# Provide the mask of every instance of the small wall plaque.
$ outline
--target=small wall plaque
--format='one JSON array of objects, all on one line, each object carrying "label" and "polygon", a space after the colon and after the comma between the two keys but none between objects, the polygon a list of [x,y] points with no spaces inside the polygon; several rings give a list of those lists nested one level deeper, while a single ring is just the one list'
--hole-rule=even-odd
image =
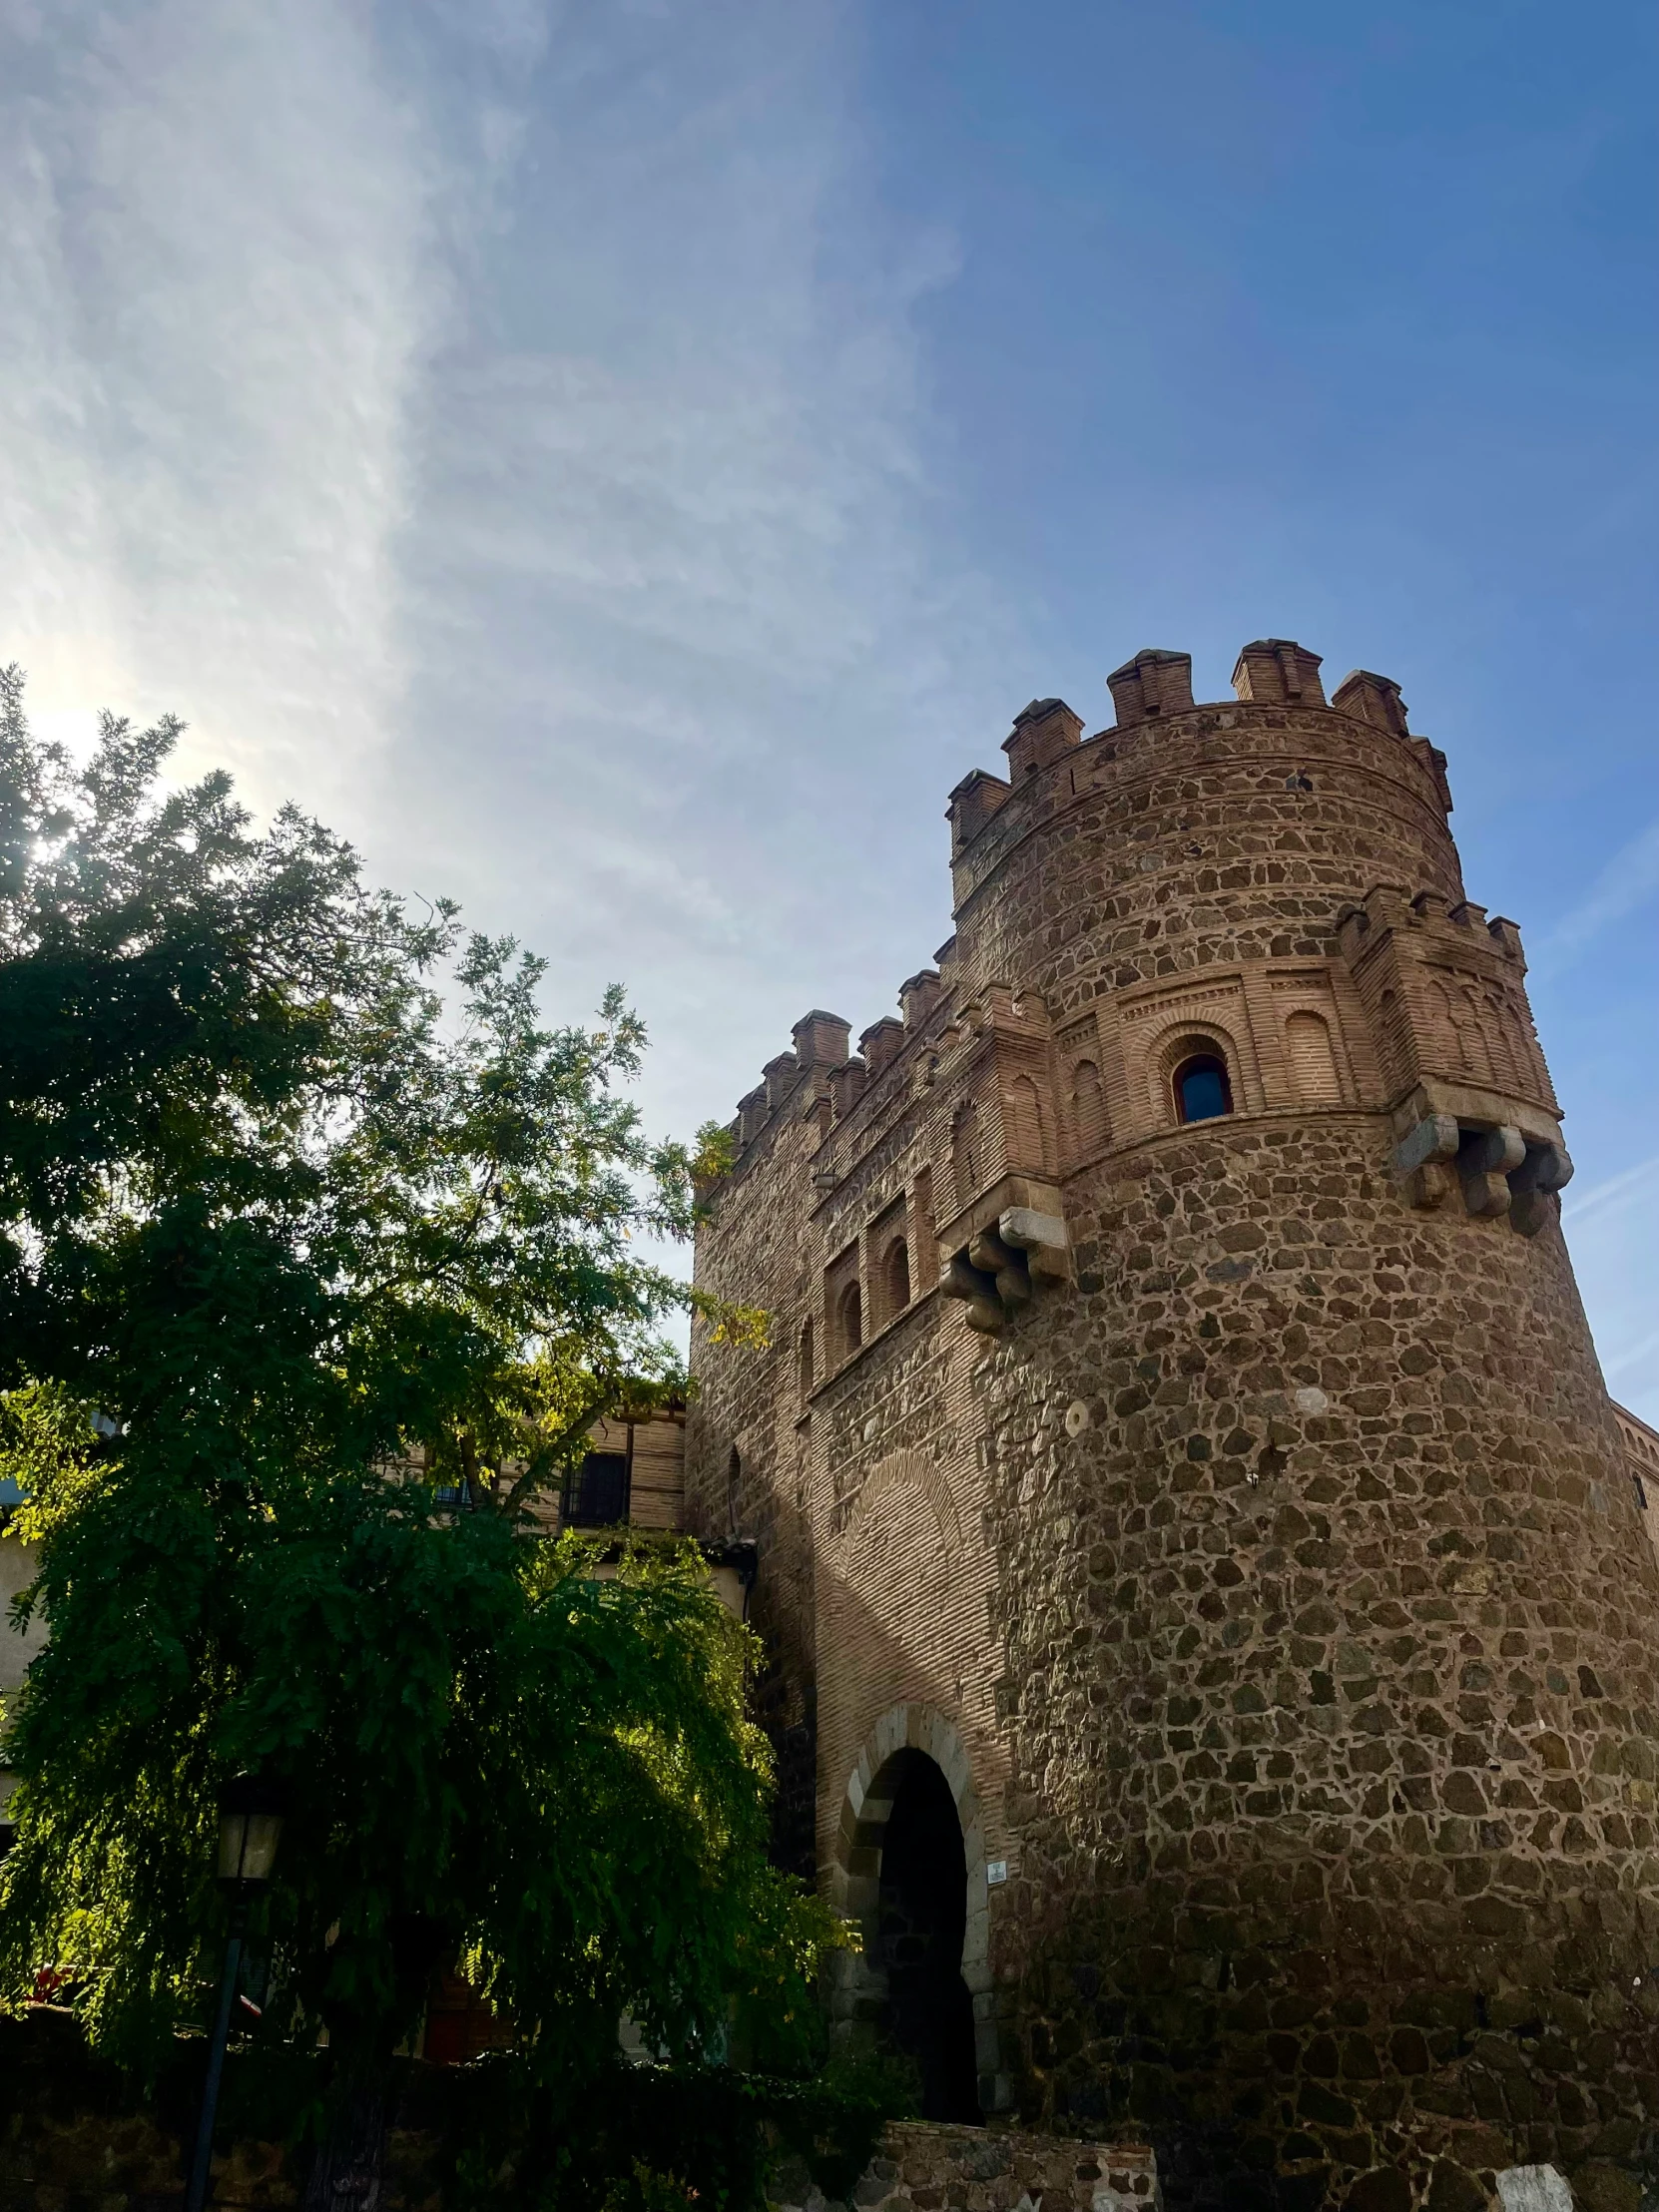
[{"label": "small wall plaque", "polygon": [[988,1886],[1006,1884],[1008,1877],[1008,1868],[1006,1860],[999,1859],[988,1862],[986,1868],[986,1881]]}]

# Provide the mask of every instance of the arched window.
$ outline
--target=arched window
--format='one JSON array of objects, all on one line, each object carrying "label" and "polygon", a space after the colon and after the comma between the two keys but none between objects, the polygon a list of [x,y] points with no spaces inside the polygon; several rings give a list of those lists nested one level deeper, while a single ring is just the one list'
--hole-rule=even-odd
[{"label": "arched window", "polygon": [[1312,1011],[1297,1011],[1290,1016],[1286,1025],[1287,1056],[1297,1097],[1306,1104],[1333,1104],[1341,1102],[1341,1087],[1330,1030],[1322,1015]]},{"label": "arched window", "polygon": [[910,1302],[910,1280],[907,1247],[903,1239],[899,1237],[890,1244],[883,1259],[882,1278],[886,1314],[889,1319],[902,1311]]},{"label": "arched window", "polygon": [[1436,981],[1429,984],[1426,994],[1426,1005],[1430,1032],[1445,1065],[1460,1067],[1463,1063],[1461,1039],[1454,1016],[1449,994],[1442,984]]},{"label": "arched window", "polygon": [[803,1326],[800,1337],[799,1369],[800,1392],[803,1398],[810,1395],[814,1386],[815,1377],[813,1321],[809,1318]]},{"label": "arched window", "polygon": [[1230,1114],[1234,1108],[1226,1062],[1215,1053],[1198,1053],[1183,1060],[1174,1073],[1174,1090],[1179,1115],[1182,1123],[1195,1123]]},{"label": "arched window", "polygon": [[1107,1135],[1107,1118],[1102,1080],[1098,1066],[1093,1060],[1085,1059],[1076,1063],[1073,1069],[1071,1102],[1074,1139],[1079,1157],[1089,1158],[1104,1145]]},{"label": "arched window", "polygon": [[854,1281],[844,1288],[837,1303],[836,1313],[840,1351],[843,1358],[859,1348],[861,1342],[861,1304],[859,1286]]},{"label": "arched window", "polygon": [[1460,1042],[1463,1046],[1463,1065],[1488,1083],[1493,1079],[1493,1067],[1484,1024],[1484,1008],[1478,993],[1472,985],[1464,985],[1461,992]]}]

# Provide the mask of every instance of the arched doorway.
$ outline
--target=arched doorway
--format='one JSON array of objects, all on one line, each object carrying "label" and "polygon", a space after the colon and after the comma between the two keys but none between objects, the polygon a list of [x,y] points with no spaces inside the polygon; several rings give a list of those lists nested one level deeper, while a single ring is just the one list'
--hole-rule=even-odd
[{"label": "arched doorway", "polygon": [[980,2121],[972,1999],[962,1971],[967,1913],[967,1869],[962,1828],[951,1789],[938,1765],[921,1751],[908,1748],[895,1754],[884,1779],[891,1805],[881,1842],[877,1913],[879,1964],[886,1981],[885,2028],[893,2043],[915,2063],[921,2080],[921,2118],[933,2121],[974,2124]]},{"label": "arched doorway", "polygon": [[[954,1725],[933,1707],[907,1701],[887,1709],[866,1738],[847,1781],[828,1870],[834,1911],[860,1925],[862,1951],[837,1953],[831,1967],[831,2018],[836,2039],[856,2047],[872,2026],[889,2019],[889,1989],[881,1923],[883,1872],[897,1901],[897,1888],[886,1855],[887,1831],[901,1786],[921,1768],[941,1776],[953,1808],[965,1881],[957,1892],[956,1861],[944,1852],[950,1886],[966,1907],[957,1970],[969,1993],[977,2098],[962,2120],[1009,2109],[1012,2083],[1001,2069],[998,2027],[989,1952],[989,1908],[984,1821],[966,1748]],[[926,1867],[928,1855],[902,1843],[897,1866],[909,1855]],[[913,1817],[926,1836],[919,1799]]]}]

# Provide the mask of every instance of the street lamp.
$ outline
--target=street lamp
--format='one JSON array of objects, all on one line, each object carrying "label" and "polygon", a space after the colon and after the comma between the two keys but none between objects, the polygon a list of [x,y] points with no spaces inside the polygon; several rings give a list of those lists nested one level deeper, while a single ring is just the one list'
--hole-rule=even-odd
[{"label": "street lamp", "polygon": [[204,2212],[210,2178],[212,2146],[231,2016],[235,2002],[250,1907],[271,1877],[282,1826],[284,1797],[278,1786],[257,1776],[245,1775],[231,1780],[221,1795],[218,1879],[230,1902],[230,1926],[207,2066],[197,2138],[184,2212]]}]

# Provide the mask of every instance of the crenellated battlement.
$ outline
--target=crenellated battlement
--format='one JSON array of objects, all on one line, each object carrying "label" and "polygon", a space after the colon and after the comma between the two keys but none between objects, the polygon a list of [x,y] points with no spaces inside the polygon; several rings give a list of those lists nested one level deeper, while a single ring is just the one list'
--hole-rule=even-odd
[{"label": "crenellated battlement", "polygon": [[[1003,746],[1010,765],[1006,779],[975,769],[948,795],[953,860],[979,859],[987,837],[1000,853],[1033,828],[1045,809],[1083,798],[1104,780],[1122,785],[1132,774],[1155,775],[1181,745],[1285,755],[1309,746],[1363,775],[1391,759],[1391,772],[1410,783],[1421,774],[1440,814],[1452,811],[1444,755],[1412,731],[1395,681],[1362,669],[1349,674],[1328,703],[1320,676],[1320,657],[1291,640],[1268,639],[1246,646],[1235,665],[1232,700],[1194,703],[1191,656],[1163,649],[1145,649],[1107,678],[1116,716],[1113,725],[1084,738],[1082,721],[1062,699],[1036,700],[1022,710]],[[1389,741],[1389,753],[1375,753],[1378,738]],[[1287,758],[1292,774],[1302,765]]]}]

